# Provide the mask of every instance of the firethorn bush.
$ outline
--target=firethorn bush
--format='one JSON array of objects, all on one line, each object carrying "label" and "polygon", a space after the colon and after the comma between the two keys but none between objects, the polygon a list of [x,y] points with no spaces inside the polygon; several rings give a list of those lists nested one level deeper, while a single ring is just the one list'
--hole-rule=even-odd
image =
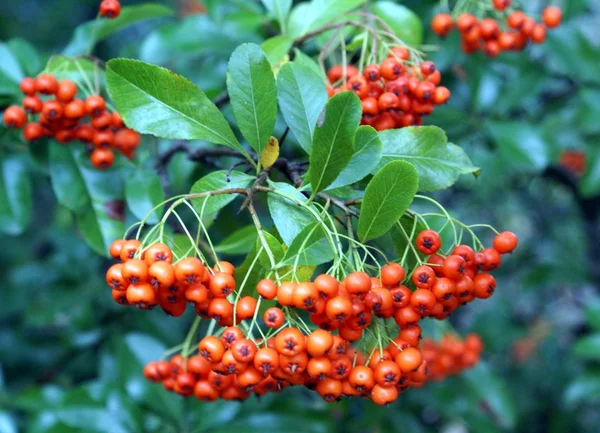
[{"label": "firethorn bush", "polygon": [[481,3],[476,5],[458,1],[451,14],[447,13],[439,13],[431,20],[431,28],[440,37],[447,37],[455,26],[461,36],[461,49],[469,55],[481,49],[488,57],[495,57],[503,51],[523,50],[529,42],[539,44],[545,42],[548,29],[557,28],[562,22],[562,10],[556,6],[548,6],[543,10],[541,22],[537,22],[534,18],[528,16],[521,10],[515,8],[511,0],[493,0],[491,5],[485,5]]},{"label": "firethorn bush", "polygon": [[3,6],[0,51],[0,216],[3,301],[0,307],[0,432],[251,432],[268,430],[285,432],[596,431],[598,423],[598,285],[600,178],[598,174],[598,49],[591,35],[597,15],[591,2],[441,1],[290,0],[141,2],[112,0],[63,2],[56,9],[41,1],[31,11],[16,3]]}]

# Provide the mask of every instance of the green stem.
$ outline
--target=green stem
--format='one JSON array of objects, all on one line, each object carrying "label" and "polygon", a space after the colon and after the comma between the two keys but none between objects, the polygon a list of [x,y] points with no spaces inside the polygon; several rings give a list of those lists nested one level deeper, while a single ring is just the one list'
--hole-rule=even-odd
[{"label": "green stem", "polygon": [[93,48],[95,44],[95,36],[97,28],[98,23],[101,15],[99,11],[94,22],[92,30],[90,34],[90,39],[86,53],[87,56],[91,55]]},{"label": "green stem", "polygon": [[199,325],[201,321],[201,317],[196,317],[184,341],[182,355],[183,353],[184,358],[187,358],[190,352],[190,348],[192,340],[194,337],[197,331]]}]

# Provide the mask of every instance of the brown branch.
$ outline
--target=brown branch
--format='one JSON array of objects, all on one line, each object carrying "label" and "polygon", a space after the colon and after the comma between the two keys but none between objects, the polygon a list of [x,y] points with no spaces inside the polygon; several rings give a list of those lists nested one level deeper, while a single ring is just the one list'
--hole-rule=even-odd
[{"label": "brown branch", "polygon": [[213,102],[218,108],[222,108],[225,105],[229,103],[230,99],[227,89],[221,93],[221,94],[217,96]]},{"label": "brown branch", "polygon": [[347,205],[344,201],[338,199],[326,193],[322,192],[317,195],[317,196],[326,200],[344,212],[348,216],[360,217],[360,213],[356,210],[349,207]]},{"label": "brown branch", "polygon": [[329,24],[321,27],[300,37],[295,40],[293,46],[298,46],[302,44],[308,40],[330,30],[338,29],[347,25],[351,25],[357,27],[361,27],[363,23],[353,20],[346,20],[336,23]]}]

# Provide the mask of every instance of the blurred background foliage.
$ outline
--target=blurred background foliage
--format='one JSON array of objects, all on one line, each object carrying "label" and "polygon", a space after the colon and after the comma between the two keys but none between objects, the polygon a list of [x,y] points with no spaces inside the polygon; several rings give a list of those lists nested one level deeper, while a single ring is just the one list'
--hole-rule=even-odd
[{"label": "blurred background foliage", "polygon": [[[150,314],[117,307],[104,284],[104,273],[109,263],[84,243],[70,211],[57,203],[49,181],[33,150],[9,155],[7,149],[14,149],[15,136],[1,131],[3,177],[1,181],[0,290],[0,433],[141,432],[398,432],[597,432],[600,422],[600,238],[598,219],[600,208],[600,26],[600,0],[566,0],[554,2],[565,10],[566,24],[550,34],[547,43],[491,60],[481,55],[467,57],[461,53],[455,34],[443,42],[430,33],[427,23],[439,9],[435,1],[403,1],[424,22],[424,41],[453,95],[449,104],[439,109],[426,122],[446,129],[449,139],[463,147],[482,172],[478,179],[464,178],[454,188],[437,193],[435,197],[465,222],[485,222],[520,234],[520,246],[498,274],[499,289],[491,300],[459,310],[450,321],[461,334],[480,332],[486,344],[485,363],[476,370],[420,390],[411,390],[389,408],[376,407],[368,402],[349,400],[329,405],[305,391],[294,389],[241,403],[186,401],[142,380],[142,365],[181,341],[192,318],[172,319],[156,311]],[[188,77],[213,98],[224,89],[226,62],[235,47],[245,41],[263,42],[275,29],[259,1],[231,0],[183,0],[158,2],[176,10],[179,16],[144,20],[101,41],[94,53],[103,60],[122,55],[162,65]],[[75,26],[96,16],[97,0],[23,0],[0,3],[0,105],[8,105],[15,95],[8,91],[11,77],[6,65],[15,60],[26,74],[38,74],[50,55],[72,49]],[[177,156],[170,167],[172,194],[185,191],[206,169]],[[212,225],[219,240],[241,225],[234,209]],[[587,156],[585,169],[580,173],[560,158],[565,150],[582,152]],[[538,14],[548,1],[524,1],[527,11]],[[150,167],[152,151],[146,150],[139,159]],[[149,142],[145,148],[154,149],[168,144]],[[106,212],[124,212],[118,202]],[[126,209],[125,221],[135,219]]]}]

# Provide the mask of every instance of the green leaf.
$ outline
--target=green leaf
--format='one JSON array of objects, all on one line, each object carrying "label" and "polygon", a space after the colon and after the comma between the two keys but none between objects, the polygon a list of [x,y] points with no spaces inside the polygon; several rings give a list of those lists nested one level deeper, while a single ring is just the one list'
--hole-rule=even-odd
[{"label": "green leaf", "polygon": [[386,22],[396,36],[404,42],[413,46],[417,46],[421,44],[423,39],[423,26],[418,16],[410,9],[403,5],[396,4],[391,1],[379,1],[374,4],[372,8],[372,12]]},{"label": "green leaf", "polygon": [[116,19],[106,19],[102,18],[84,23],[78,26],[75,30],[74,35],[67,47],[64,50],[64,54],[68,56],[73,56],[85,54],[90,46],[90,42],[93,38],[92,45],[102,41],[112,34],[139,21],[155,18],[163,17],[172,15],[173,11],[169,8],[163,5],[147,3],[139,5],[122,7],[120,14]]},{"label": "green leaf", "polygon": [[8,95],[19,94],[19,84],[24,75],[20,65],[16,57],[6,44],[0,43],[0,63],[0,95]]},{"label": "green leaf", "polygon": [[493,414],[495,419],[500,426],[508,430],[514,430],[516,422],[516,412],[515,401],[510,392],[510,389],[502,379],[494,374],[492,370],[484,362],[480,362],[477,366],[463,374],[470,391],[483,402],[485,402],[486,405]]},{"label": "green leaf", "polygon": [[77,213],[81,213],[88,209],[90,205],[90,197],[87,192],[86,185],[79,166],[70,148],[55,141],[51,141],[49,147],[49,169],[53,189],[59,203],[65,206],[72,211]]},{"label": "green leaf", "polygon": [[516,168],[531,171],[542,171],[549,163],[548,147],[541,137],[540,133],[534,126],[525,122],[513,121],[488,121],[487,127],[500,151],[505,163]]},{"label": "green leaf", "polygon": [[257,233],[255,225],[248,225],[230,234],[217,245],[215,247],[215,251],[219,254],[233,255],[248,254],[251,250],[257,238]]},{"label": "green leaf", "polygon": [[131,352],[138,362],[142,366],[150,362],[160,359],[165,350],[167,349],[164,344],[152,337],[141,333],[132,332],[125,335],[125,343],[127,347]]},{"label": "green leaf", "polygon": [[304,150],[310,154],[313,134],[318,118],[328,100],[328,96],[323,80],[310,69],[295,62],[291,62],[284,65],[279,72],[277,82],[279,105],[285,121]]},{"label": "green leaf", "polygon": [[289,265],[297,264],[301,266],[317,266],[321,264],[329,262],[333,259],[335,254],[330,245],[327,239],[325,231],[321,223],[314,222],[304,228],[294,240],[285,254],[284,262]]},{"label": "green leaf", "polygon": [[260,0],[269,12],[269,16],[275,19],[280,23],[281,31],[284,35],[286,33],[287,21],[292,4],[292,0]]},{"label": "green leaf", "polygon": [[[141,220],[147,217],[147,222],[151,224],[157,223],[161,217],[164,209],[162,207],[153,211],[153,209],[165,200],[165,196],[159,176],[153,170],[141,168],[136,168],[132,174],[127,177],[125,185],[125,197],[129,208],[136,217]],[[151,211],[152,213],[148,216]]]},{"label": "green leaf", "polygon": [[[210,173],[199,180],[192,186],[190,193],[193,194],[232,188],[247,188],[254,178],[242,172],[236,171],[232,171],[228,182],[226,169]],[[193,199],[192,203],[197,212],[201,213],[204,206],[204,214],[213,214],[217,212],[235,199],[238,196],[234,194],[224,194],[213,196]]]},{"label": "green leaf", "polygon": [[[291,185],[284,183],[271,182],[271,186],[279,192],[295,199],[293,201],[274,193],[268,193],[268,205],[272,219],[281,237],[286,245],[291,245],[298,234],[309,224],[315,222],[315,219],[307,207],[313,205],[308,205],[306,197]],[[297,202],[305,204],[300,206]]]},{"label": "green leaf", "polygon": [[579,80],[584,81],[588,80],[592,82],[596,81],[598,77],[597,72],[597,62],[598,50],[597,46],[592,40],[587,37],[579,26],[568,25],[570,26],[562,26],[549,32],[547,40],[547,63],[551,70],[571,76]]},{"label": "green leaf", "polygon": [[164,138],[189,140],[200,139],[227,146],[247,156],[246,151],[241,147],[229,125],[219,110],[205,94],[187,79],[166,69],[130,59],[115,59],[108,62],[107,69],[107,79],[108,89],[119,112],[128,126],[136,131]]},{"label": "green leaf", "polygon": [[7,45],[17,59],[23,70],[23,73],[28,76],[35,76],[41,69],[42,65],[39,53],[34,46],[25,40],[19,38],[15,38],[8,41]]},{"label": "green leaf", "polygon": [[329,190],[353,184],[361,180],[371,173],[378,164],[381,158],[383,149],[383,145],[376,130],[369,126],[360,126],[356,132],[354,140],[355,152],[347,166],[342,171],[334,182],[325,189]]},{"label": "green leaf", "polygon": [[282,35],[278,35],[270,38],[265,41],[261,44],[261,47],[267,57],[268,60],[272,67],[276,67],[285,59],[292,47],[293,43],[293,39],[287,36]]},{"label": "green leaf", "polygon": [[409,207],[412,202],[417,190],[419,179],[416,169],[409,163],[402,161],[394,161],[389,163],[378,172],[368,184],[363,198],[358,225],[358,236],[364,242],[382,236],[393,226]]},{"label": "green leaf", "polygon": [[0,230],[5,233],[12,235],[17,235],[23,232],[30,220],[32,207],[32,187],[25,160],[18,156],[9,156],[0,160]]},{"label": "green leaf", "polygon": [[[195,56],[214,56],[227,58],[237,46],[244,42],[253,42],[260,43],[261,39],[254,33],[249,31],[239,22],[232,20],[225,20],[225,22],[215,22],[205,15],[195,15],[186,17],[180,21],[162,26],[151,32],[141,45],[139,59],[161,65],[177,61],[183,57],[188,58]],[[212,69],[214,63],[214,59],[210,57],[209,64]],[[202,37],[197,36],[202,33]]]},{"label": "green leaf", "polygon": [[354,153],[354,139],[362,114],[362,106],[360,100],[354,92],[343,92],[336,95],[328,101],[323,119],[319,121],[317,127],[314,132],[310,157],[310,168],[306,176],[311,185],[313,197],[332,183],[349,163]]},{"label": "green leaf", "polygon": [[[252,248],[240,266],[235,269],[234,277],[238,286],[240,286],[245,280],[245,284],[243,289],[245,294],[258,296],[256,289],[258,282],[264,278],[271,266],[267,258],[267,267],[263,266],[264,258],[262,257],[257,257],[260,246],[258,239],[252,244],[251,243]],[[268,304],[266,301],[261,304],[261,311]],[[280,244],[279,247],[282,251]]]},{"label": "green leaf", "polygon": [[100,408],[84,406],[72,406],[68,408],[55,410],[55,414],[60,421],[70,427],[105,433],[129,433],[128,429],[113,416],[108,410]]},{"label": "green leaf", "polygon": [[579,188],[583,196],[590,198],[596,196],[600,191],[600,151],[593,149],[587,156],[587,169],[579,184]]},{"label": "green leaf", "polygon": [[579,359],[594,360],[600,361],[600,332],[594,334],[583,337],[577,340],[573,347],[573,353],[575,357]]},{"label": "green leaf", "polygon": [[[262,411],[242,417],[238,416],[235,420],[225,425],[221,425],[216,429],[209,430],[208,433],[236,433],[241,431],[245,433],[261,433],[265,431],[265,425],[268,425],[271,430],[278,433],[326,433],[335,431],[334,421],[320,412],[312,414],[298,413],[291,413],[291,411],[285,411],[285,413],[267,412]],[[309,423],[310,427],[306,428]]]},{"label": "green leaf", "polygon": [[365,4],[367,0],[313,0],[309,2],[297,4],[293,9],[289,18],[289,27],[288,31],[289,35],[295,39],[300,37],[311,31],[327,24],[336,18]]},{"label": "green leaf", "polygon": [[51,139],[45,137],[37,141],[34,145],[28,146],[31,158],[34,163],[43,173],[48,174],[49,172],[49,161],[50,145]]},{"label": "green leaf", "polygon": [[565,392],[564,398],[567,405],[572,408],[580,404],[590,405],[600,401],[600,374],[596,371],[589,371],[575,379],[572,383],[570,383]]},{"label": "green leaf", "polygon": [[54,56],[49,59],[44,71],[55,76],[59,80],[67,79],[76,83],[80,89],[88,89],[90,84],[94,82],[97,76],[100,84],[105,83],[105,73],[103,69],[96,65],[93,61],[83,58],[71,58],[64,56]]},{"label": "green leaf", "polygon": [[3,60],[0,63],[0,74],[2,74],[18,85],[24,76],[23,71],[15,55],[8,46],[8,45],[4,43],[0,43],[0,58]]},{"label": "green leaf", "polygon": [[277,113],[277,91],[275,81],[270,64],[259,45],[251,44],[243,44],[234,51],[230,59],[227,74],[227,84],[232,108],[236,118],[239,129],[252,148],[260,155],[263,149],[273,132]]},{"label": "green leaf", "polygon": [[[270,233],[264,230],[263,233],[266,243],[271,251],[274,259],[275,265],[283,258],[284,254],[282,245],[278,239]],[[271,270],[272,266],[267,252],[263,249],[258,259],[261,266],[267,270]],[[262,244],[258,238],[256,241],[257,247],[257,251],[260,251]]]},{"label": "green leaf", "polygon": [[144,378],[142,372],[143,368],[148,362],[160,359],[167,347],[154,338],[145,334],[134,332],[129,332],[119,341],[118,364],[118,379],[126,389],[129,396],[134,402],[149,408],[153,412],[159,415],[170,423],[178,423],[183,416],[183,407],[182,400],[175,398],[163,388],[150,383]]},{"label": "green leaf", "polygon": [[585,305],[584,310],[587,320],[588,324],[593,328],[600,331],[600,297],[590,301]]},{"label": "green leaf", "polygon": [[[105,171],[99,171],[90,164],[89,157],[83,148],[77,147],[65,147],[53,141],[50,150],[50,167],[54,190],[60,203],[66,206],[75,212],[79,230],[86,241],[98,254],[107,255],[110,245],[114,240],[123,236],[124,224],[121,219],[116,219],[110,212],[110,207],[120,207],[124,196],[124,188],[123,183],[116,167]],[[64,169],[68,175],[59,172]]]},{"label": "green leaf", "polygon": [[4,411],[0,411],[0,433],[18,433],[16,421],[11,417],[9,413]]},{"label": "green leaf", "polygon": [[443,130],[434,126],[425,126],[421,127],[410,127],[383,131],[378,134],[383,144],[383,155],[378,166],[378,169],[384,166],[391,161],[402,160],[410,163],[416,168],[419,175],[419,191],[433,191],[446,188],[454,184],[461,174],[471,174],[478,175],[480,169],[473,166],[470,160],[461,148],[447,141],[447,137]]},{"label": "green leaf", "polygon": [[318,76],[319,76],[324,83],[327,82],[327,78],[324,72],[316,61],[312,58],[299,49],[294,47],[294,63],[298,64],[307,68],[314,72]]}]

